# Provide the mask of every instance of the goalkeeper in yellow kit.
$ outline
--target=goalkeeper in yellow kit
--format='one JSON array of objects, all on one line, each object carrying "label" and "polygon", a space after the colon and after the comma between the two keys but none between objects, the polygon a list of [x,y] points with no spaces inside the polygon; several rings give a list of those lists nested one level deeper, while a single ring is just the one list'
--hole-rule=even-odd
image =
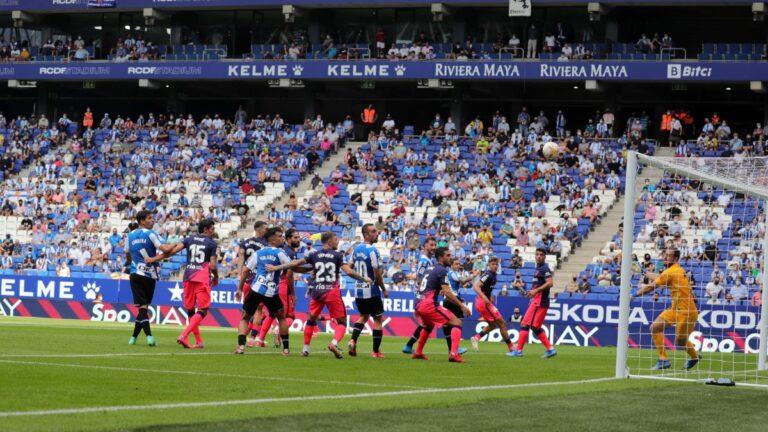
[{"label": "goalkeeper in yellow kit", "polygon": [[658,352],[659,360],[652,370],[661,370],[670,368],[671,364],[668,358],[664,342],[664,330],[670,326],[675,326],[675,345],[685,349],[689,357],[685,365],[685,371],[693,368],[699,361],[701,357],[687,337],[693,332],[698,316],[698,311],[691,287],[690,281],[686,275],[684,269],[679,265],[680,251],[676,249],[667,249],[664,256],[664,261],[667,268],[654,280],[650,274],[651,282],[646,284],[640,284],[635,297],[639,297],[656,289],[661,286],[668,287],[671,299],[671,306],[660,314],[652,324],[650,328],[654,345]]}]

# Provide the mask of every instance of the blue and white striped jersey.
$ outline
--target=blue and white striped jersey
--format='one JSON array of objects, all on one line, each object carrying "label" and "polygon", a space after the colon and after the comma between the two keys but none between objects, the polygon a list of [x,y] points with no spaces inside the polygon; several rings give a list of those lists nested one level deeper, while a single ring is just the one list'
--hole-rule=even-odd
[{"label": "blue and white striped jersey", "polygon": [[379,268],[380,256],[379,252],[375,246],[363,243],[355,247],[352,254],[353,262],[353,267],[356,272],[361,275],[366,276],[374,282],[371,284],[359,281],[355,282],[354,297],[364,299],[381,296],[381,288],[376,281],[374,270]]},{"label": "blue and white striped jersey", "polygon": [[270,265],[276,266],[289,263],[291,261],[284,249],[268,246],[258,250],[252,254],[245,264],[248,269],[254,274],[251,290],[267,297],[273,297],[278,294],[279,281],[283,271],[268,272],[265,266]]},{"label": "blue and white striped jersey", "polygon": [[159,279],[159,263],[147,264],[145,260],[157,255],[159,246],[164,244],[157,233],[151,230],[143,228],[138,228],[128,234],[126,238],[125,251],[130,254],[131,258],[130,273],[155,279]]},{"label": "blue and white striped jersey", "polygon": [[460,291],[461,287],[462,272],[452,271],[454,270],[448,270],[448,280],[451,291],[455,295],[461,300]]}]

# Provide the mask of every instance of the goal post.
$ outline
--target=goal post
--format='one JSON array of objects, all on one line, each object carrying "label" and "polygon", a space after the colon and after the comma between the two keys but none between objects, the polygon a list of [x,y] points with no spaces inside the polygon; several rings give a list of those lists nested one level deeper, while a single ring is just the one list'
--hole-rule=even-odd
[{"label": "goal post", "polygon": [[[630,150],[627,155],[618,324],[615,378],[648,378],[693,381],[726,378],[740,385],[768,386],[768,289],[758,289],[768,287],[768,238],[765,219],[766,203],[768,199],[768,158],[687,158],[646,156]],[[659,286],[652,292],[637,297],[638,284],[642,281],[646,283],[664,269],[663,251],[672,247],[683,252],[679,264],[685,272],[695,303],[696,315],[673,312],[669,288]],[[651,333],[651,323],[658,319],[667,325],[663,332]],[[696,352],[703,359],[690,370],[684,369]],[[648,170],[661,179],[644,187]],[[661,369],[651,370],[662,357],[669,360]]]}]

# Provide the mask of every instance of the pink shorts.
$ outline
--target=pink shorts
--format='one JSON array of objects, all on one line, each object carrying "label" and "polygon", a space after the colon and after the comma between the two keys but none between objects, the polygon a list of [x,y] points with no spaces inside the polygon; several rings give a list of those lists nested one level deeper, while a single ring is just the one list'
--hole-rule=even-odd
[{"label": "pink shorts", "polygon": [[211,300],[211,288],[210,283],[206,283],[194,281],[183,281],[183,302],[184,308],[188,310],[193,309],[196,307],[200,309],[206,309],[210,308]]},{"label": "pink shorts", "polygon": [[484,302],[481,298],[477,297],[475,304],[477,310],[481,316],[483,320],[489,323],[496,321],[500,319],[503,320],[503,319],[497,308],[491,303]]},{"label": "pink shorts", "polygon": [[332,319],[342,319],[346,317],[346,308],[342,299],[341,294],[339,289],[333,289],[318,299],[312,298],[310,299],[309,310],[310,315],[315,316],[321,316],[324,307],[327,308],[329,314]]},{"label": "pink shorts", "polygon": [[539,328],[543,325],[547,312],[548,308],[540,306],[537,302],[531,302],[521,322],[521,326],[525,326],[533,328]]},{"label": "pink shorts", "polygon": [[440,327],[455,318],[454,314],[442,306],[435,306],[432,302],[426,301],[419,304],[416,310],[416,315],[421,320],[423,327]]}]

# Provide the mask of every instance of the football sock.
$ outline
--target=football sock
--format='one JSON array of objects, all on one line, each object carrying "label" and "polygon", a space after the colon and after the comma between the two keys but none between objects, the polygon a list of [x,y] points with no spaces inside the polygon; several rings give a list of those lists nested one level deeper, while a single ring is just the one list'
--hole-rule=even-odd
[{"label": "football sock", "polygon": [[193,334],[195,339],[195,343],[198,344],[202,344],[203,342],[203,341],[200,334],[199,328],[195,327],[192,331]]},{"label": "football sock", "polygon": [[149,320],[148,312],[147,308],[140,308],[137,314],[137,322],[140,324],[141,328],[147,336],[152,336]]},{"label": "football sock", "polygon": [[373,338],[373,350],[374,354],[379,352],[383,336],[383,331],[381,330],[372,330]]},{"label": "football sock", "polygon": [[655,347],[656,347],[658,354],[660,360],[668,360],[664,339],[664,334],[661,332],[652,333],[652,339]]},{"label": "football sock", "polygon": [[314,333],[314,329],[316,326],[316,321],[312,320],[308,320],[306,323],[304,330],[304,344],[308,346],[310,343]]},{"label": "football sock", "polygon": [[263,341],[272,325],[274,321],[274,318],[270,316],[266,316],[263,321],[260,329],[258,333],[258,339]]},{"label": "football sock", "polygon": [[529,330],[527,328],[520,330],[519,338],[517,344],[517,349],[518,351],[522,351],[524,346],[528,339],[529,335]]},{"label": "football sock", "polygon": [[535,330],[534,329],[534,333],[544,346],[546,350],[550,350],[552,347],[550,341],[549,341],[545,331],[543,329],[539,328]]},{"label": "football sock", "polygon": [[689,341],[687,342],[686,343],[686,351],[688,355],[691,359],[698,359],[698,353],[694,347],[694,345]]},{"label": "football sock", "polygon": [[334,332],[334,336],[332,341],[331,342],[332,344],[337,345],[342,341],[346,332],[346,325],[337,323],[335,325]]},{"label": "football sock", "polygon": [[353,330],[352,332],[351,339],[356,342],[357,342],[358,338],[362,331],[364,327],[364,324],[360,323],[355,323],[353,326]]},{"label": "football sock", "polygon": [[421,332],[418,339],[418,343],[416,351],[416,353],[421,354],[423,354],[423,349],[430,335],[432,329],[422,328]]},{"label": "football sock", "polygon": [[450,337],[451,341],[450,352],[451,355],[457,355],[458,350],[461,340],[461,327],[453,326],[450,332]]},{"label": "football sock", "polygon": [[238,345],[240,346],[244,346],[246,343],[246,335],[238,335]]},{"label": "football sock", "polygon": [[452,343],[451,336],[451,330],[452,326],[448,325],[444,325],[442,329],[443,329],[444,337],[446,341],[448,349],[450,351]]},{"label": "football sock", "polygon": [[283,349],[289,349],[289,335],[287,334],[283,334],[285,335],[280,335],[281,340]]},{"label": "football sock", "polygon": [[424,327],[420,325],[418,325],[415,330],[412,336],[407,343],[407,346],[412,347],[420,337],[421,334]]},{"label": "football sock", "polygon": [[189,323],[183,331],[180,336],[180,338],[186,340],[193,329],[197,328],[204,317],[204,314],[200,312],[196,313],[190,318]]},{"label": "football sock", "polygon": [[142,329],[142,325],[138,320],[138,316],[137,318],[134,325],[133,336],[135,339],[139,335]]}]

